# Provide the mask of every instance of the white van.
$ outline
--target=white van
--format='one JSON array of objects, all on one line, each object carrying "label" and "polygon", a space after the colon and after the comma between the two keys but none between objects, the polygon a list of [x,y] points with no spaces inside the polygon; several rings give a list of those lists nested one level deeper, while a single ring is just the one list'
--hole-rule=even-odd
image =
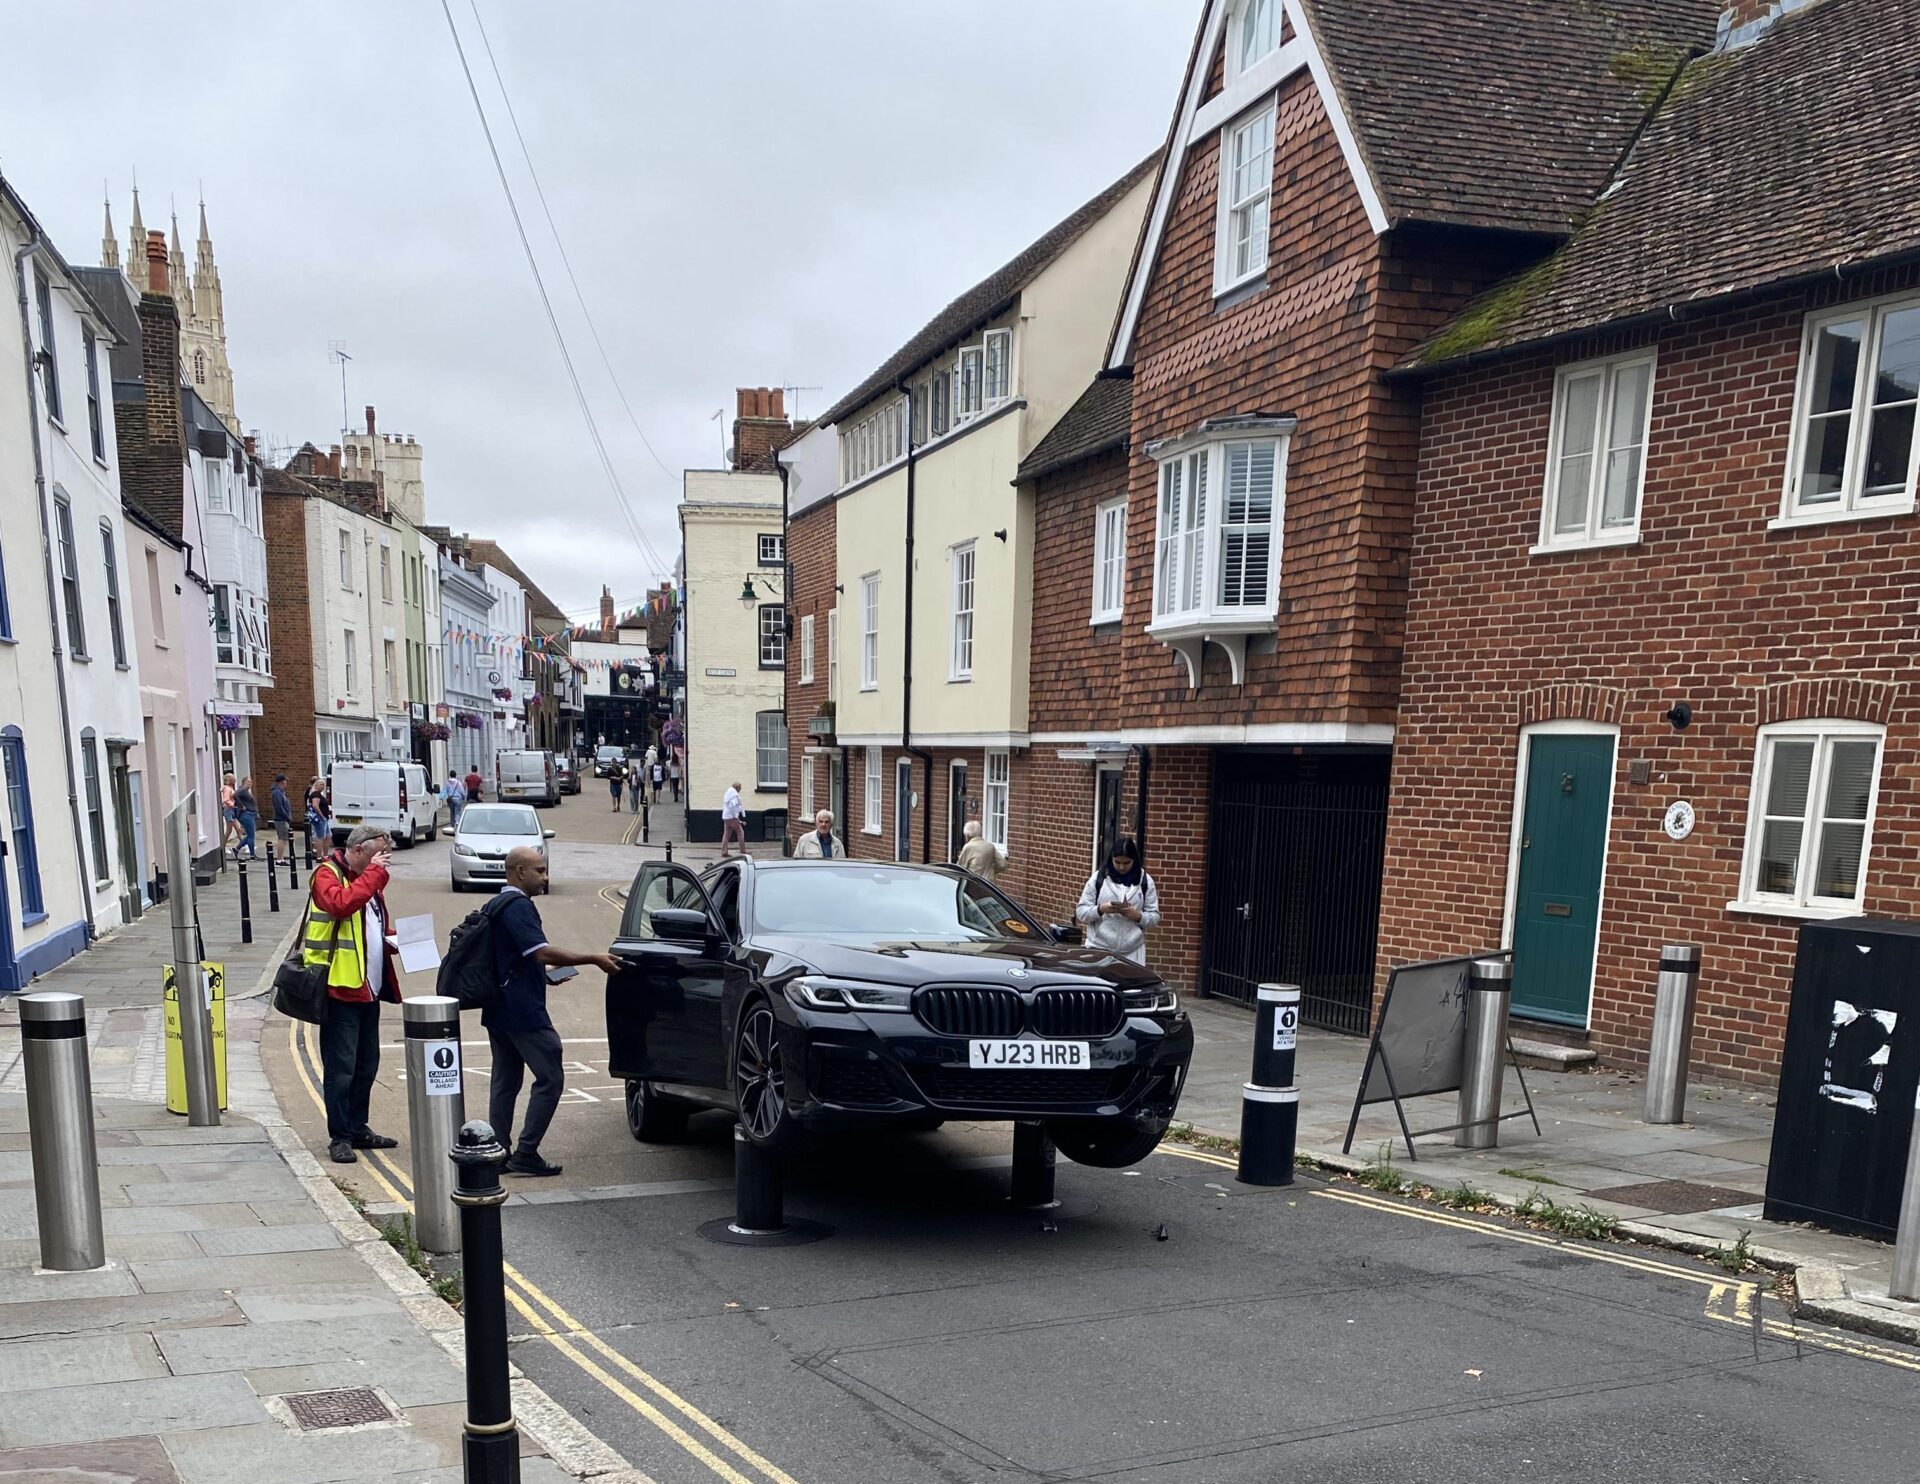
[{"label": "white van", "polygon": [[502,802],[517,801],[542,806],[558,804],[559,786],[552,752],[540,750],[505,750],[496,755],[496,799]]},{"label": "white van", "polygon": [[331,775],[334,838],[339,842],[356,826],[365,823],[388,829],[397,848],[410,848],[420,834],[430,841],[438,839],[439,800],[422,765],[413,762],[343,761],[334,762]]}]

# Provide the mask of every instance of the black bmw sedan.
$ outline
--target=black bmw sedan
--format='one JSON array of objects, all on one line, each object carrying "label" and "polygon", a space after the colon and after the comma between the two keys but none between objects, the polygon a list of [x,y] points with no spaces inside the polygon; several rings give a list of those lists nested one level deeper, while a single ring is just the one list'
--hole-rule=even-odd
[{"label": "black bmw sedan", "polygon": [[608,979],[606,1009],[612,1075],[625,1081],[629,1128],[640,1141],[671,1140],[703,1106],[735,1111],[745,1138],[768,1148],[782,1148],[800,1132],[886,1125],[928,1127],[950,1118],[988,1120],[1043,1119],[1058,1150],[1079,1163],[1115,1168],[1139,1161],[1157,1146],[1175,1112],[1194,1044],[1191,1025],[1174,992],[1147,969],[1062,939],[985,881],[952,867],[742,858],[695,874],[683,864],[650,861],[635,877],[613,952],[624,967]]}]

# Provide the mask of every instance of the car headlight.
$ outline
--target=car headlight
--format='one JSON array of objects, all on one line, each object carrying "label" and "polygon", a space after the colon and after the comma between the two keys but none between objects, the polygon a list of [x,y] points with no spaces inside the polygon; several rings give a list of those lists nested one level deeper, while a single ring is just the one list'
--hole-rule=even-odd
[{"label": "car headlight", "polygon": [[1163,1015],[1175,1013],[1179,1007],[1178,995],[1165,983],[1126,989],[1122,992],[1123,1007],[1129,1014]]},{"label": "car headlight", "polygon": [[469,857],[473,857],[477,855],[476,850],[471,846],[461,843],[456,842],[454,846],[454,853],[458,855]]},{"label": "car headlight", "polygon": [[801,1008],[820,1011],[853,1011],[906,1012],[911,1010],[911,990],[903,987],[814,976],[801,976],[787,982],[785,992],[791,1003]]}]

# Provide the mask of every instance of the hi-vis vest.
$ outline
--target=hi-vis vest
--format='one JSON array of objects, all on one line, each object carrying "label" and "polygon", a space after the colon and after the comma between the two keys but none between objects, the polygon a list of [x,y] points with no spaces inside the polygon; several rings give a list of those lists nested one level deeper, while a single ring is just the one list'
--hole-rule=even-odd
[{"label": "hi-vis vest", "polygon": [[[310,892],[303,944],[303,963],[309,966],[328,964],[328,986],[358,990],[368,983],[362,943],[364,908],[343,921],[333,918],[317,904]],[[333,871],[345,885],[346,877],[333,862],[324,862],[315,868]]]}]

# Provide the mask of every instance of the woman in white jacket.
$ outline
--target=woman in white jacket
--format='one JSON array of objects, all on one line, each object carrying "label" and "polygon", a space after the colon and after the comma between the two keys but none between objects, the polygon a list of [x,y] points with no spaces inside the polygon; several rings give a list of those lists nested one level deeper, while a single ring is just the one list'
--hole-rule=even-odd
[{"label": "woman in white jacket", "polygon": [[1161,917],[1154,879],[1142,869],[1138,848],[1130,837],[1115,843],[1110,858],[1088,880],[1078,901],[1075,917],[1085,929],[1085,943],[1131,961],[1145,964],[1145,931],[1157,925]]}]

